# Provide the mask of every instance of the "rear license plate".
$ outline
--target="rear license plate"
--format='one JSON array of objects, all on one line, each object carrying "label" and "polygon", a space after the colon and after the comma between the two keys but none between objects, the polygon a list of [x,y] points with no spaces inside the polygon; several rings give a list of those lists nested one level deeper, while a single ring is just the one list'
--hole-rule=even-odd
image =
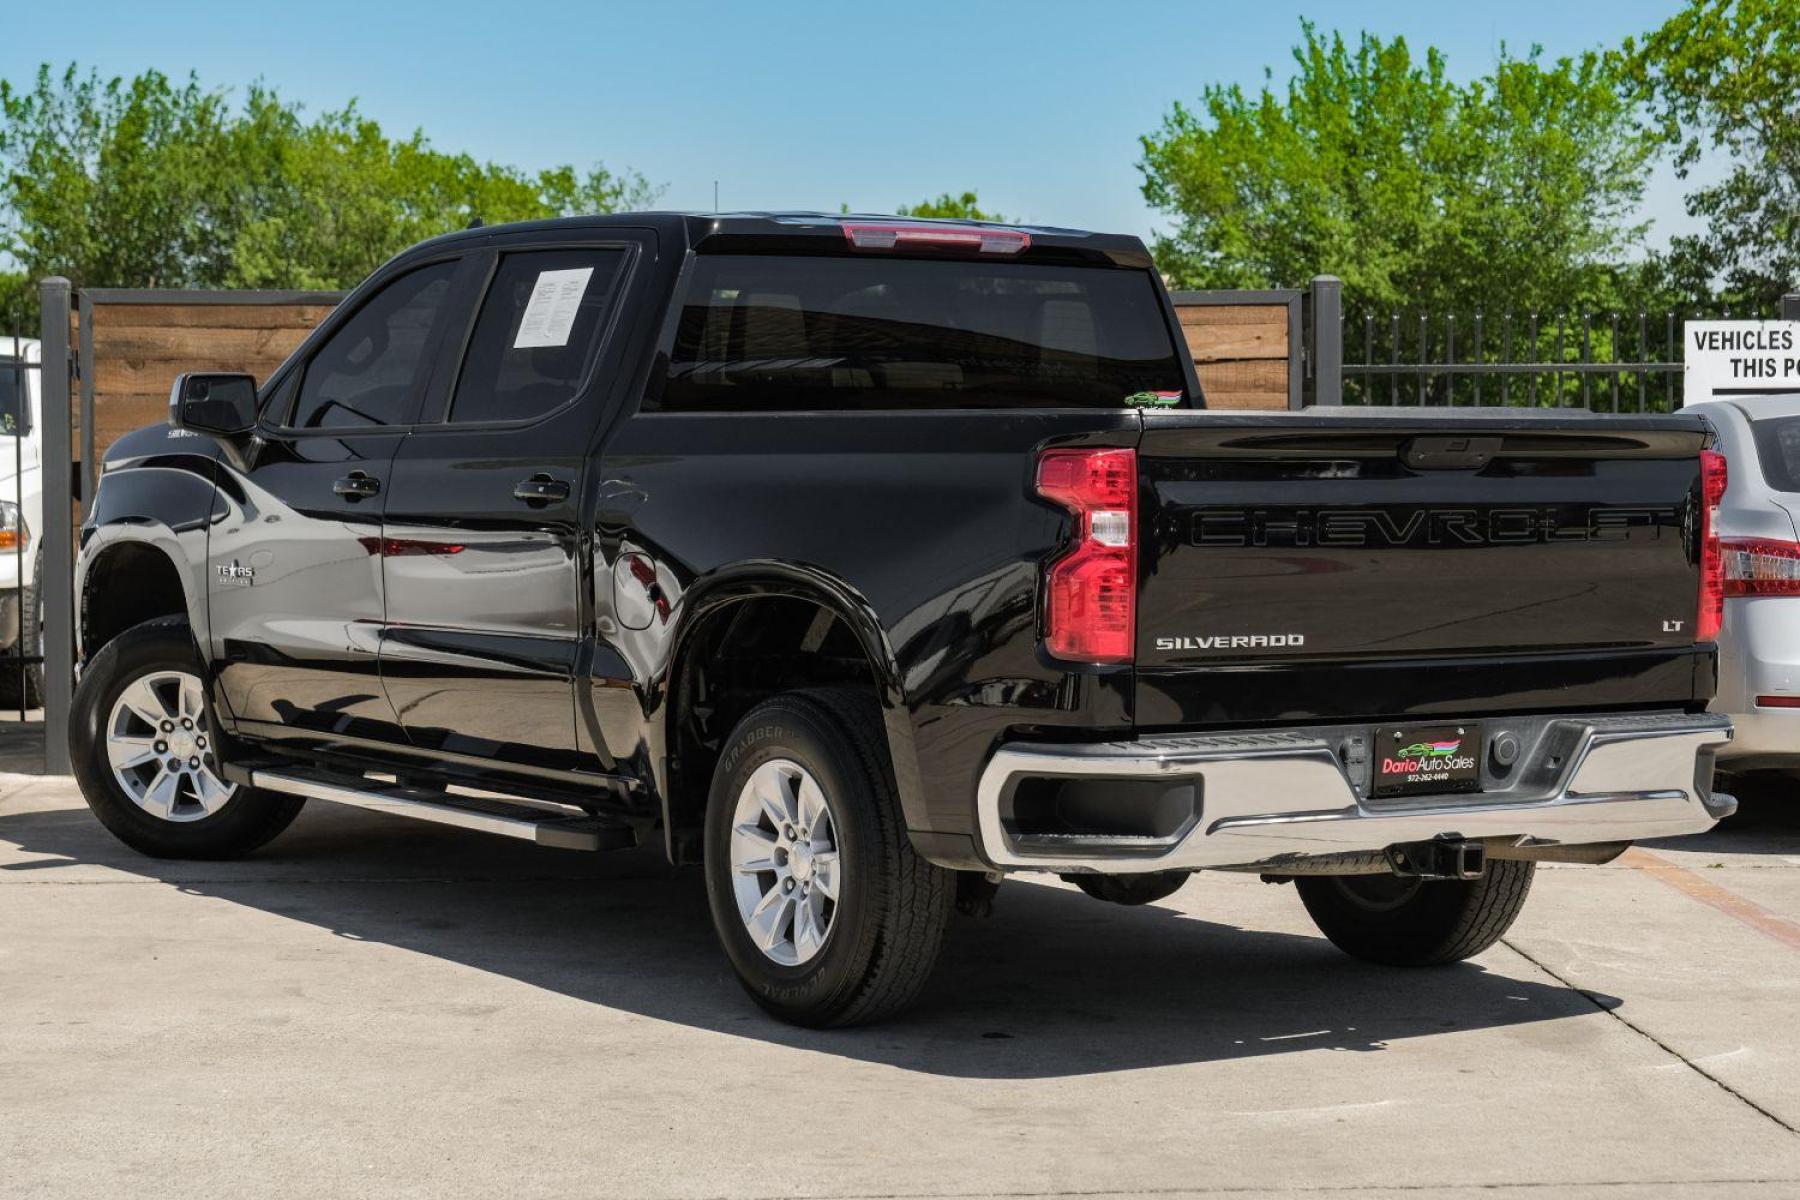
[{"label": "rear license plate", "polygon": [[1475,791],[1480,789],[1481,731],[1478,725],[1461,723],[1448,725],[1378,727],[1373,748],[1373,795],[1377,797],[1426,793]]}]

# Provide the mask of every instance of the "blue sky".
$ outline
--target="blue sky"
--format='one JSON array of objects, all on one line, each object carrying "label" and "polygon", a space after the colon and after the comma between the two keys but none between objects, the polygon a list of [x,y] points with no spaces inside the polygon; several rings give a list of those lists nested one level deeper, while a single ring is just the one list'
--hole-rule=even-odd
[{"label": "blue sky", "polygon": [[[1363,28],[1441,47],[1458,77],[1484,73],[1503,42],[1519,50],[1539,42],[1554,56],[1608,43],[1653,25],[1679,6],[1676,0],[1521,0],[1478,6],[1435,0],[1367,0],[1363,3],[1113,1],[1105,4],[984,2],[853,5],[517,3],[338,3],[123,3],[90,0],[62,12],[32,1],[8,17],[0,48],[0,76],[21,83],[43,62],[79,61],[109,74],[196,69],[207,84],[236,88],[259,78],[315,111],[354,99],[393,134],[423,128],[437,146],[533,168],[563,161],[635,168],[664,187],[663,206],[711,208],[715,179],[724,208],[836,208],[881,211],[946,190],[979,189],[984,205],[1023,219],[1148,234],[1159,220],[1140,198],[1136,144],[1175,100],[1191,98],[1213,80],[1259,85],[1265,65],[1284,78],[1302,15],[1348,32]],[[1664,173],[1654,182],[1647,206],[1657,240],[1684,223],[1677,184]]]}]

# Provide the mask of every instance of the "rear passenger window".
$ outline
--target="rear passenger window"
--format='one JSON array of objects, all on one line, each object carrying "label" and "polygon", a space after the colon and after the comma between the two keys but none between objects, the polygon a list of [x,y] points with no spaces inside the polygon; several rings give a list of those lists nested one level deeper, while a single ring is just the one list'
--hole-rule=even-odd
[{"label": "rear passenger window", "polygon": [[391,282],[366,303],[329,338],[307,364],[292,425],[297,428],[346,428],[379,427],[403,422],[429,348],[432,335],[458,264],[451,261],[422,267]]},{"label": "rear passenger window", "polygon": [[695,260],[660,406],[668,411],[1123,407],[1183,396],[1185,375],[1150,272],[1102,266],[841,256],[806,257],[702,255]]},{"label": "rear passenger window", "polygon": [[452,399],[448,419],[456,423],[517,421],[535,418],[562,406],[576,394],[592,365],[615,299],[624,250],[568,249],[504,254],[481,308]]},{"label": "rear passenger window", "polygon": [[1785,493],[1800,492],[1800,417],[1756,418],[1751,424],[1766,484],[1773,490]]}]

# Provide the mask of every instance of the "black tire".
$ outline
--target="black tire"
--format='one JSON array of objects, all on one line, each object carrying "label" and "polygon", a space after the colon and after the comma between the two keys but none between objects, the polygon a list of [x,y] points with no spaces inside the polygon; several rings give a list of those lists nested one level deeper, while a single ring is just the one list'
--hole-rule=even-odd
[{"label": "black tire", "polygon": [[1092,898],[1121,905],[1136,906],[1152,903],[1169,897],[1185,885],[1192,873],[1187,871],[1164,871],[1160,872],[1113,875],[1089,874],[1071,874],[1062,876]]},{"label": "black tire", "polygon": [[41,656],[43,644],[42,555],[40,550],[34,562],[33,583],[24,589],[19,606],[19,635],[14,647],[9,654],[0,655],[0,716],[7,710],[34,709],[42,707],[44,670],[42,663],[21,665],[17,660],[26,657]]},{"label": "black tire", "polygon": [[204,678],[204,670],[185,617],[164,617],[135,626],[106,645],[87,666],[74,693],[71,715],[70,748],[73,772],[87,802],[102,824],[125,844],[151,857],[212,860],[237,858],[256,850],[282,832],[303,808],[304,798],[251,789],[242,785],[214,812],[194,820],[170,821],[152,814],[137,804],[116,779],[106,753],[106,721],[124,688],[149,674],[177,670]]},{"label": "black tire", "polygon": [[[871,698],[857,690],[833,688],[787,693],[760,704],[743,718],[726,741],[712,783],[706,817],[704,866],[714,927],[740,981],[759,1006],[784,1021],[813,1028],[873,1023],[895,1014],[915,999],[932,972],[956,897],[955,874],[919,857],[907,835],[879,715]],[[730,848],[736,802],[753,772],[777,758],[797,764],[814,778],[830,807],[841,871],[838,894],[822,945],[811,958],[792,966],[776,962],[752,939],[738,905]]]},{"label": "black tire", "polygon": [[1476,880],[1416,880],[1387,875],[1347,876],[1301,876],[1295,880],[1303,904],[1321,932],[1336,946],[1353,957],[1387,966],[1437,966],[1466,959],[1490,947],[1506,933],[1525,903],[1536,865],[1529,861],[1489,860],[1485,874]]}]

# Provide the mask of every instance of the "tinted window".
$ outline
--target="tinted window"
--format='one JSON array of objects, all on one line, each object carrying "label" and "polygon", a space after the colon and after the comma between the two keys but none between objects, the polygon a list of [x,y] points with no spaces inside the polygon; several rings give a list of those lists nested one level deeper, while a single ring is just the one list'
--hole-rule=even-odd
[{"label": "tinted window", "polygon": [[1136,270],[973,261],[843,257],[703,256],[696,260],[661,407],[671,410],[734,410],[1019,407],[1121,407],[1137,392],[1183,390],[1183,374],[1150,274]]},{"label": "tinted window", "polygon": [[451,406],[449,419],[456,422],[509,421],[533,418],[557,408],[573,397],[590,367],[611,310],[624,254],[621,250],[542,250],[503,256],[475,326]]},{"label": "tinted window", "polygon": [[1776,491],[1800,493],[1800,417],[1756,419],[1751,422],[1759,460],[1767,485]]},{"label": "tinted window", "polygon": [[275,424],[283,424],[291,412],[300,372],[291,370],[282,381],[277,389],[264,398],[260,412],[263,418]]},{"label": "tinted window", "polygon": [[331,336],[307,364],[293,423],[297,428],[355,428],[395,424],[406,417],[406,407],[425,361],[431,335],[449,290],[457,263],[447,262],[420,268],[388,284]]},{"label": "tinted window", "polygon": [[9,357],[0,357],[0,436],[18,434],[25,428],[26,420],[23,404],[23,364],[21,360]]}]

